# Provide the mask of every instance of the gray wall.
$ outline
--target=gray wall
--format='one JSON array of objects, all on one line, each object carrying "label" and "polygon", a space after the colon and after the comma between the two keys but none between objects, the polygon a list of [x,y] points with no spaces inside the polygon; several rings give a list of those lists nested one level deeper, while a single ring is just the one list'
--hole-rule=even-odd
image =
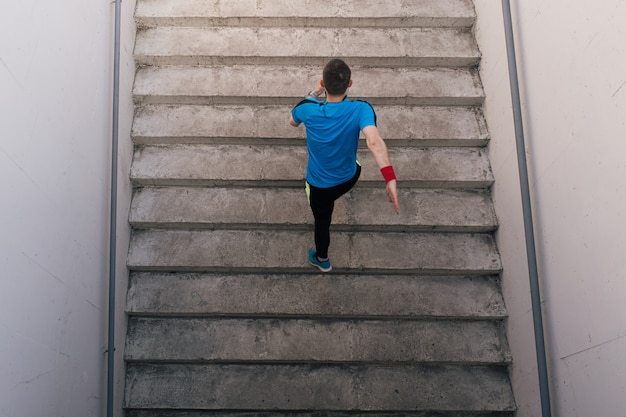
[{"label": "gray wall", "polygon": [[[108,231],[111,146],[112,76],[114,5],[110,2],[88,2],[77,0],[54,2],[24,1],[3,3],[0,21],[0,168],[2,231],[0,235],[0,259],[2,282],[0,295],[0,416],[5,417],[82,417],[104,415],[104,400],[108,267]],[[127,274],[125,264],[128,237],[127,214],[130,191],[127,178],[131,152],[129,134],[132,109],[130,94],[134,66],[131,57],[134,33],[132,27],[133,1],[124,1],[123,81],[121,151],[118,270],[120,293],[124,293]],[[123,329],[119,329],[118,356],[123,350]]]},{"label": "gray wall", "polygon": [[[626,162],[626,49],[622,46],[626,35],[626,1],[605,0],[591,4],[587,0],[511,1],[515,28],[533,203],[548,352],[553,415],[563,417],[623,417],[626,409],[626,260],[626,218]],[[513,129],[502,24],[501,2],[492,0],[474,0],[479,18],[477,37],[484,57],[481,74],[487,95],[486,114],[492,137],[490,154],[496,180],[494,196],[501,227],[498,238],[504,266],[503,285],[510,316],[508,332],[514,356],[513,381],[520,410],[519,417],[539,416],[531,317]]]}]

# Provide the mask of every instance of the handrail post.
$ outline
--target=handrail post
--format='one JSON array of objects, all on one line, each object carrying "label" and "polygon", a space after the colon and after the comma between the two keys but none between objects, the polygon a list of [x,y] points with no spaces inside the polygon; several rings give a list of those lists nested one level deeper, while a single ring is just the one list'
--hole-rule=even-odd
[{"label": "handrail post", "polygon": [[110,206],[109,254],[108,323],[107,392],[107,417],[114,417],[114,390],[115,346],[115,317],[116,307],[115,303],[116,265],[117,194],[118,148],[119,106],[120,40],[121,12],[121,0],[115,0],[115,30],[114,53],[113,102],[112,127],[111,181]]},{"label": "handrail post", "polygon": [[504,18],[510,83],[514,118],[520,185],[521,190],[527,255],[528,264],[536,348],[542,417],[551,417],[548,371],[547,366],[540,291],[536,253],[532,210],[530,192],[523,125],[515,49],[510,4],[510,0],[502,0],[502,5]]}]

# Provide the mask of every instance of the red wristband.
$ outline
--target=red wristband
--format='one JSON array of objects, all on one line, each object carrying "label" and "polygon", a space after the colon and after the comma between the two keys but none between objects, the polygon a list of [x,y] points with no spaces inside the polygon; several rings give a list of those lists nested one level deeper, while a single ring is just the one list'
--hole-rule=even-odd
[{"label": "red wristband", "polygon": [[380,169],[381,172],[386,182],[397,179],[396,178],[396,177],[393,167],[390,165]]}]

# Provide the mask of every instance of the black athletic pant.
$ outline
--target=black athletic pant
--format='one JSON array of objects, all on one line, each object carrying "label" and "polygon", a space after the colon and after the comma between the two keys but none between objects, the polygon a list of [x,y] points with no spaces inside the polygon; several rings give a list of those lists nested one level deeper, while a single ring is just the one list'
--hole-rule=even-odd
[{"label": "black athletic pant", "polygon": [[353,178],[342,184],[329,188],[321,188],[313,186],[307,183],[309,203],[312,210],[315,222],[315,243],[318,258],[328,258],[328,250],[330,243],[330,227],[335,200],[351,190],[358,180],[361,172],[361,166],[357,164],[357,170]]}]

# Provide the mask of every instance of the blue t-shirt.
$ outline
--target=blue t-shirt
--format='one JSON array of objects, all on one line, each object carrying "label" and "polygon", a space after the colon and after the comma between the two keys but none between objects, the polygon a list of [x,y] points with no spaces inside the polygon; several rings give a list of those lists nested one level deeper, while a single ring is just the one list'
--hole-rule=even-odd
[{"label": "blue t-shirt", "polygon": [[376,126],[376,116],[373,108],[367,101],[351,100],[347,98],[340,102],[324,102],[311,99],[306,99],[300,102],[292,111],[292,117],[295,122],[305,124],[307,137],[308,159],[306,179],[309,184],[321,188],[330,188],[350,180],[356,173],[356,158],[360,131],[366,127],[372,125]]}]

